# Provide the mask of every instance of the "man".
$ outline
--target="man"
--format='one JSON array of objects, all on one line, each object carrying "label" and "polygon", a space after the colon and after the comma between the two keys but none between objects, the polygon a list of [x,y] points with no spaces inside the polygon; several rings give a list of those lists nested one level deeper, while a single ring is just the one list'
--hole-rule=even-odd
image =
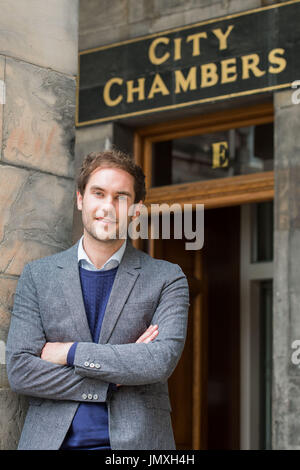
[{"label": "man", "polygon": [[[187,280],[179,265],[156,259],[134,248],[127,237],[128,224],[137,218],[145,196],[144,173],[130,158],[117,150],[90,154],[85,158],[78,177],[77,206],[82,212],[84,232],[80,240],[67,250],[26,264],[18,282],[6,350],[8,378],[12,389],[18,393],[29,396],[29,406],[18,449],[112,449],[120,450],[149,449],[175,449],[175,445],[170,416],[170,405],[167,381],[178,363],[185,343],[189,302]],[[133,206],[133,215],[127,215]]]}]

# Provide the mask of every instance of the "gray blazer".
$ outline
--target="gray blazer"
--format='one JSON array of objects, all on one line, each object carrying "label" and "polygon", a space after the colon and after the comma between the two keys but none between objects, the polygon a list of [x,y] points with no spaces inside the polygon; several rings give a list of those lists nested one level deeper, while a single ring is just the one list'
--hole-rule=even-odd
[{"label": "gray blazer", "polygon": [[[176,449],[174,439],[170,414],[171,409],[167,381],[175,368],[182,353],[186,337],[189,301],[187,280],[178,264],[156,259],[134,248],[129,241],[117,272],[103,321],[99,342],[93,344],[87,321],[81,288],[77,257],[78,242],[67,250],[26,264],[17,285],[6,351],[8,377],[11,388],[17,393],[29,396],[29,405],[18,449],[56,450],[60,448],[80,401],[107,402],[109,418],[109,433],[112,450],[159,449]],[[45,342],[68,342],[78,341],[73,367],[56,365],[41,359],[40,355]],[[151,323],[158,324],[159,333],[156,339],[148,344],[135,342]],[[115,391],[107,391],[110,382],[123,385]]]}]

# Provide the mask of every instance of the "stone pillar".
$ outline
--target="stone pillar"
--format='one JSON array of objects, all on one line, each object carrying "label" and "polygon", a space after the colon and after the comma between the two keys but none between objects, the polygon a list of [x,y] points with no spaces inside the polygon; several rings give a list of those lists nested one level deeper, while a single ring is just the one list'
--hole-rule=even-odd
[{"label": "stone pillar", "polygon": [[300,317],[299,313],[300,297],[300,131],[300,104],[292,104],[292,90],[275,93],[275,205],[274,272],[274,314],[273,337],[273,395],[272,399],[273,409],[273,449],[300,449],[300,370],[298,365],[292,363],[292,344],[294,340],[300,340]]},{"label": "stone pillar", "polygon": [[69,248],[72,242],[72,228],[74,193],[74,175],[75,97],[78,49],[78,0],[28,0],[24,2],[17,0],[2,0],[0,20],[0,79],[6,83],[5,104],[0,104],[0,296],[0,449],[14,449],[17,445],[26,407],[26,400],[11,392],[7,379],[5,361],[5,346],[14,294],[19,276],[26,262]]}]

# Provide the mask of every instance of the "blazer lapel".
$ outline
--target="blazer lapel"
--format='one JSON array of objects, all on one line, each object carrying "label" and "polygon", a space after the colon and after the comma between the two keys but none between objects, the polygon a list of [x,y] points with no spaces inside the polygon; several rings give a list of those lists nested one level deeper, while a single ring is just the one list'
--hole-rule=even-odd
[{"label": "blazer lapel", "polygon": [[117,271],[109,299],[106,308],[99,339],[99,343],[103,344],[107,343],[113,331],[115,325],[126,301],[139,275],[140,261],[140,256],[138,251],[132,245],[129,239],[127,239],[127,245],[122,259]]},{"label": "blazer lapel", "polygon": [[57,264],[58,267],[57,272],[59,280],[64,296],[69,308],[72,319],[80,340],[84,342],[92,342],[92,338],[89,327],[86,314],[82,293],[78,263],[78,249],[79,241],[69,249],[65,251]]}]

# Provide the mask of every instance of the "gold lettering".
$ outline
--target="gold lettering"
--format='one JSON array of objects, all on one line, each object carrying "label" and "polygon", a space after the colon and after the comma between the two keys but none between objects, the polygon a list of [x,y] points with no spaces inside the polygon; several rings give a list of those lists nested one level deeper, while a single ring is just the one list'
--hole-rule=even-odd
[{"label": "gold lettering", "polygon": [[175,38],[174,41],[174,60],[178,60],[181,59],[181,44],[182,38]]},{"label": "gold lettering", "polygon": [[234,25],[229,25],[227,28],[226,32],[224,34],[220,28],[214,29],[212,31],[218,39],[219,41],[219,50],[223,50],[227,49],[227,39],[229,35],[234,27]]},{"label": "gold lettering", "polygon": [[259,54],[248,54],[250,55],[243,56],[241,57],[242,61],[242,79],[248,79],[250,76],[249,71],[251,71],[252,72],[254,76],[259,77],[263,76],[266,72],[259,69],[258,66],[260,59],[258,55]]},{"label": "gold lettering", "polygon": [[210,63],[202,65],[201,66],[201,87],[205,87],[214,86],[218,81],[217,67],[215,63]]},{"label": "gold lettering", "polygon": [[108,80],[104,87],[103,94],[103,98],[106,105],[111,107],[117,105],[121,102],[123,98],[122,94],[118,95],[115,99],[111,99],[110,94],[110,90],[113,84],[115,84],[122,85],[123,81],[123,79],[118,77],[115,77],[109,80]]},{"label": "gold lettering", "polygon": [[278,48],[270,51],[268,58],[270,63],[278,66],[274,67],[271,64],[269,67],[269,72],[274,74],[282,72],[286,67],[287,63],[285,58],[283,57],[278,57],[278,55],[284,55],[285,51],[284,49]]},{"label": "gold lettering", "polygon": [[158,44],[169,44],[170,39],[166,37],[159,37],[152,41],[150,45],[148,53],[150,62],[156,65],[159,65],[163,63],[170,57],[170,53],[169,52],[165,52],[161,57],[157,57],[156,54],[156,48]]},{"label": "gold lettering", "polygon": [[212,168],[227,167],[229,163],[228,155],[227,154],[228,146],[228,142],[226,141],[220,141],[222,142],[217,142],[212,144],[212,151],[213,163]]},{"label": "gold lettering", "polygon": [[175,93],[180,93],[182,89],[182,91],[186,92],[189,88],[191,90],[195,90],[197,85],[196,84],[196,66],[192,66],[194,67],[191,67],[188,73],[186,79],[182,74],[181,70],[175,70]]},{"label": "gold lettering", "polygon": [[200,32],[202,33],[198,33],[191,35],[189,35],[186,40],[187,43],[191,41],[193,42],[193,56],[197,56],[200,55],[200,39],[203,38],[207,38],[207,33],[205,32]]},{"label": "gold lettering", "polygon": [[233,82],[237,80],[236,59],[237,58],[229,58],[231,59],[226,59],[221,61],[221,83],[226,83]]},{"label": "gold lettering", "polygon": [[138,84],[135,88],[133,85],[134,81],[132,80],[127,81],[127,101],[128,103],[132,103],[134,101],[133,96],[134,93],[138,93],[138,100],[144,100],[145,98],[145,78],[139,78],[138,80]]},{"label": "gold lettering", "polygon": [[160,93],[163,95],[169,95],[170,93],[160,75],[158,74],[156,74],[152,83],[150,91],[148,95],[148,99],[149,99],[153,98],[154,94],[159,93]]}]

